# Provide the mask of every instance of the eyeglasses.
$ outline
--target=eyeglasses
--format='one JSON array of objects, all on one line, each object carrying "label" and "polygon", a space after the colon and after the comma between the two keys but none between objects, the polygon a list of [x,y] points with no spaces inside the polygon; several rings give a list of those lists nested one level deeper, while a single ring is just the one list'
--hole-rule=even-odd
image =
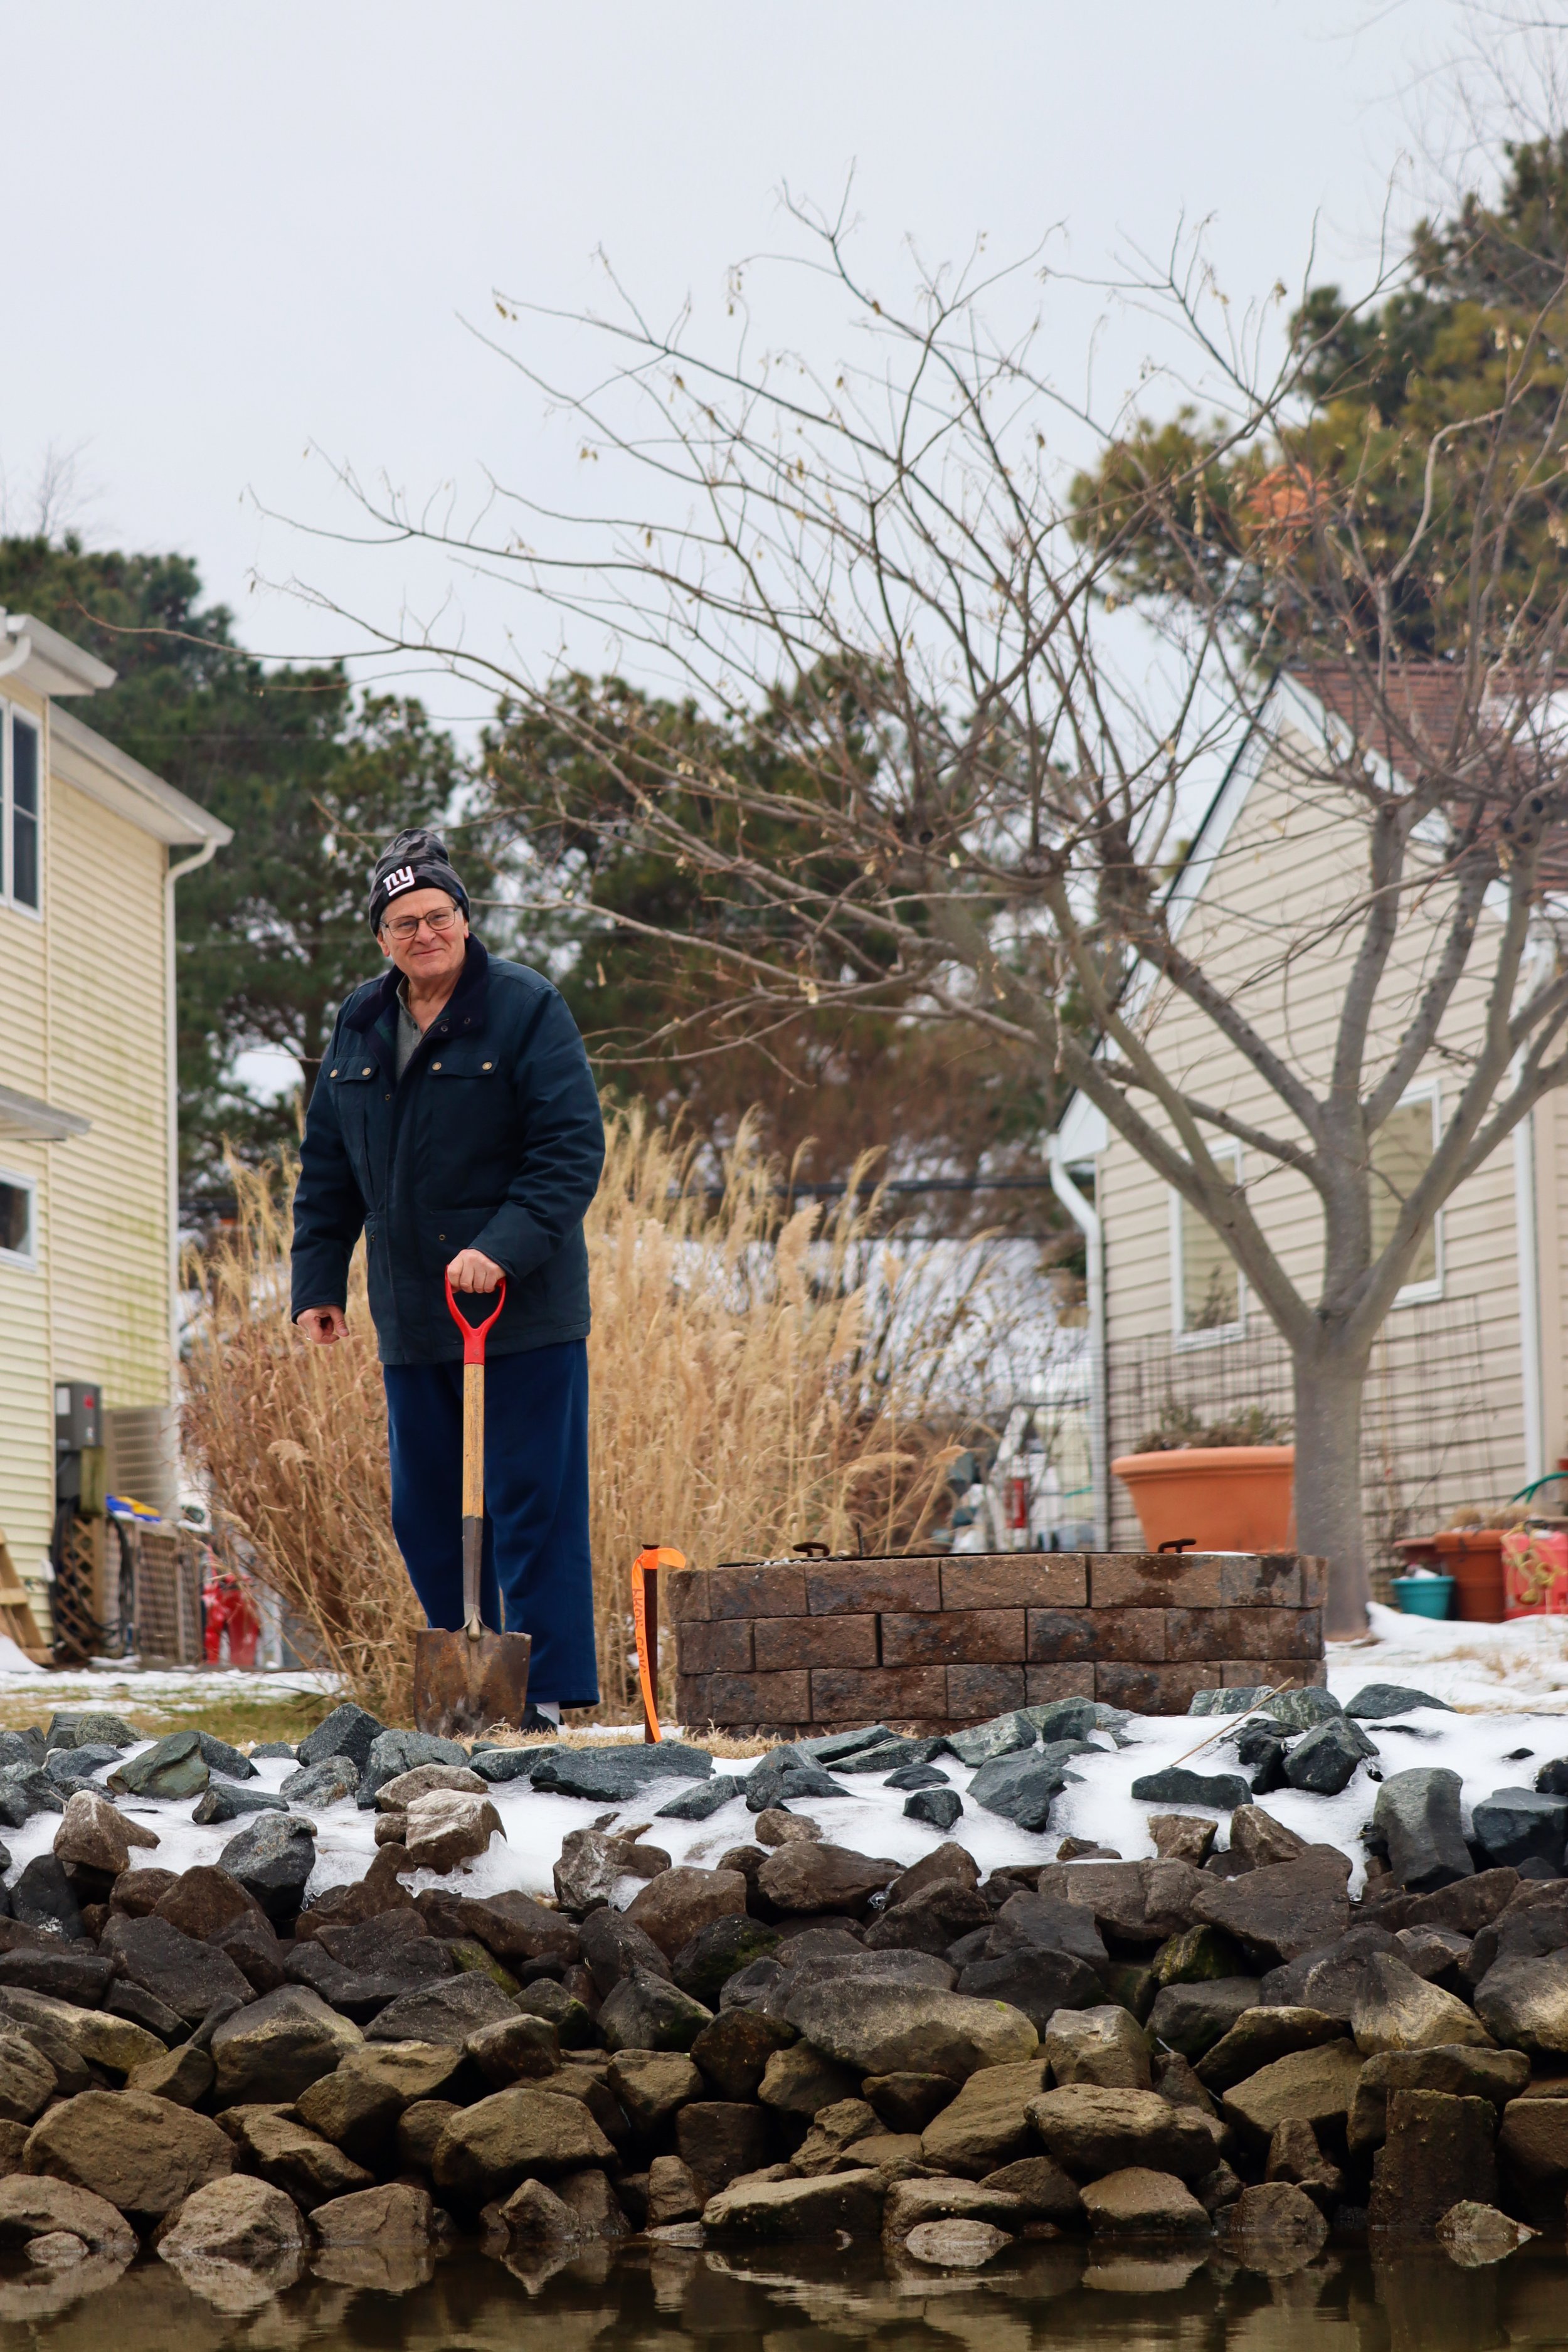
[{"label": "eyeglasses", "polygon": [[446,910],[417,916],[405,916],[385,921],[383,926],[384,932],[401,946],[412,942],[423,923],[436,935],[446,935],[458,920],[458,910],[453,907]]}]

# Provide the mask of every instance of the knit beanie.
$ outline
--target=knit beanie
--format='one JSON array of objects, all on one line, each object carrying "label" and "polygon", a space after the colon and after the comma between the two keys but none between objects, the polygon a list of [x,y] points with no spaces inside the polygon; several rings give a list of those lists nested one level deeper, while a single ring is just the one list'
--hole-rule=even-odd
[{"label": "knit beanie", "polygon": [[448,893],[465,916],[468,913],[468,897],[449,861],[446,845],[438,832],[418,826],[400,832],[382,853],[374,868],[367,914],[373,932],[378,933],[391,902],[416,887],[435,887]]}]

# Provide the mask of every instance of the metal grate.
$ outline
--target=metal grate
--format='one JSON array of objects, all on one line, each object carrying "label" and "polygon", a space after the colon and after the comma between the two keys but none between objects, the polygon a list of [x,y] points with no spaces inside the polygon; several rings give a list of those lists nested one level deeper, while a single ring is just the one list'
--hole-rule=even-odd
[{"label": "metal grate", "polygon": [[[1458,1299],[1405,1307],[1385,1324],[1374,1348],[1365,1394],[1363,1454],[1363,1517],[1376,1596],[1387,1600],[1387,1578],[1400,1570],[1399,1538],[1429,1530],[1458,1507],[1495,1502],[1497,1482],[1478,1301]],[[1289,1354],[1277,1332],[1266,1331],[1222,1342],[1183,1346],[1168,1339],[1114,1341],[1107,1350],[1110,1456],[1133,1451],[1169,1404],[1192,1411],[1205,1423],[1222,1421],[1254,1406],[1288,1420],[1293,1408]],[[1142,1541],[1135,1511],[1121,1482],[1111,1479],[1111,1548],[1137,1548]]]}]

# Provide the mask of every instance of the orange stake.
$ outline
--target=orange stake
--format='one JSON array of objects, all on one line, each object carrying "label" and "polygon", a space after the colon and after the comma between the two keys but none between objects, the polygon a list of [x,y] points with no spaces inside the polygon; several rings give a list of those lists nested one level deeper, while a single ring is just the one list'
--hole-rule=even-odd
[{"label": "orange stake", "polygon": [[646,1545],[634,1560],[631,1575],[632,1600],[639,1676],[645,1716],[644,1744],[658,1743],[661,1738],[657,1709],[658,1572],[660,1567],[684,1570],[688,1564],[685,1554],[672,1547]]}]

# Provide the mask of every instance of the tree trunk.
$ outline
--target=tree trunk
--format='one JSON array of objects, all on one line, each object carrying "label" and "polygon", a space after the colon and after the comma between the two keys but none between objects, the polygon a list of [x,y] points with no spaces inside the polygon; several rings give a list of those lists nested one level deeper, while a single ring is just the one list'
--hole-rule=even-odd
[{"label": "tree trunk", "polygon": [[1331,1636],[1352,1636],[1365,1633],[1370,1589],[1365,1547],[1362,1488],[1362,1416],[1366,1365],[1314,1355],[1295,1358],[1295,1507],[1298,1547],[1302,1552],[1325,1558],[1329,1564],[1325,1633]]}]

